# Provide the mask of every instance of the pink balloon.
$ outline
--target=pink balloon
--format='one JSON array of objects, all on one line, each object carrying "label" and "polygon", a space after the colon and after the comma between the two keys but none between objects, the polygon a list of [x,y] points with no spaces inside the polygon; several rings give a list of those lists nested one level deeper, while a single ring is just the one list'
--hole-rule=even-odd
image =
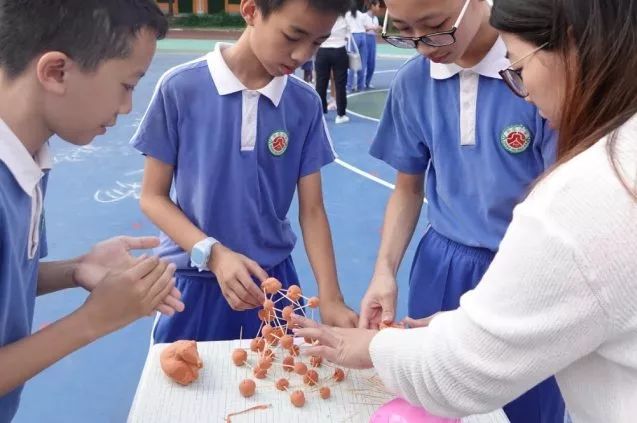
[{"label": "pink balloon", "polygon": [[459,419],[450,419],[437,417],[430,414],[423,408],[413,406],[403,399],[397,398],[381,406],[370,419],[369,423],[460,423]]}]

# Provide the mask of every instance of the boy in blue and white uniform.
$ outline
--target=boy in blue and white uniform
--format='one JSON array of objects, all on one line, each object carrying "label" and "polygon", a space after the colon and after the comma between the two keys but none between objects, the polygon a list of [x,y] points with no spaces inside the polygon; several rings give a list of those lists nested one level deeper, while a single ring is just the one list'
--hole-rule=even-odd
[{"label": "boy in blue and white uniform", "polygon": [[[457,308],[462,295],[476,286],[490,264],[511,219],[514,206],[523,199],[534,180],[553,163],[555,155],[555,135],[534,106],[513,95],[499,76],[499,71],[509,66],[504,44],[488,23],[490,8],[483,0],[429,1],[390,1],[386,5],[401,36],[384,35],[388,42],[401,47],[417,47],[421,54],[407,62],[397,73],[370,153],[398,170],[396,188],[387,207],[382,240],[374,275],[362,303],[360,325],[368,328],[395,320],[396,273],[418,220],[426,191],[429,227],[420,242],[411,267],[407,324],[413,326],[425,325],[428,317],[438,312]],[[503,408],[512,422],[562,422],[564,406],[555,381],[552,377]]]},{"label": "boy in blue and white uniform", "polygon": [[[117,237],[95,245],[88,253],[74,259],[42,262],[47,253],[44,203],[51,160],[48,148],[48,139],[55,134],[74,145],[86,145],[113,125],[118,115],[130,113],[133,88],[146,71],[155,51],[157,38],[163,37],[167,30],[167,22],[160,9],[150,0],[93,0],[3,1],[0,6],[0,63],[0,423],[10,422],[17,411],[23,386],[26,381],[75,350],[158,309],[169,314],[184,309],[172,280],[174,267],[154,257],[134,258],[128,250],[152,248],[158,244],[157,238]],[[35,332],[32,327],[36,296],[79,286],[91,292],[85,303],[72,313]]]},{"label": "boy in blue and white uniform", "polygon": [[169,318],[160,317],[153,331],[154,342],[170,342],[180,339],[194,339],[200,341],[238,339],[241,331],[246,338],[256,337],[260,324],[256,309],[263,304],[264,296],[258,284],[269,276],[278,278],[284,289],[299,282],[291,256],[296,240],[287,216],[294,194],[298,187],[300,220],[308,255],[318,282],[322,319],[334,325],[354,327],[357,321],[357,315],[345,306],[338,284],[330,232],[322,200],[320,169],[336,158],[325,126],[320,99],[311,86],[289,74],[313,55],[327,37],[338,15],[346,11],[347,5],[337,0],[289,0],[282,2],[266,0],[243,0],[240,9],[249,26],[234,46],[218,44],[215,51],[202,58],[169,71],[162,79],[132,144],[147,157],[141,200],[142,209],[162,231],[159,255],[177,264],[177,279],[186,307],[185,313]]}]

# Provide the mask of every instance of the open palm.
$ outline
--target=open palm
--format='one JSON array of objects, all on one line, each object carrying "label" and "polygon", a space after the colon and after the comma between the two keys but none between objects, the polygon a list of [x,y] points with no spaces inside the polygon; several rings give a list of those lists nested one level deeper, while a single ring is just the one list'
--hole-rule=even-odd
[{"label": "open palm", "polygon": [[[88,253],[81,257],[74,275],[75,283],[91,292],[108,274],[125,272],[136,264],[140,259],[131,254],[131,250],[150,249],[160,244],[157,237],[133,237],[119,236],[96,244]],[[181,294],[177,288],[173,288],[170,294],[157,310],[166,315],[171,315],[176,311],[183,311],[184,305],[180,300]]]}]

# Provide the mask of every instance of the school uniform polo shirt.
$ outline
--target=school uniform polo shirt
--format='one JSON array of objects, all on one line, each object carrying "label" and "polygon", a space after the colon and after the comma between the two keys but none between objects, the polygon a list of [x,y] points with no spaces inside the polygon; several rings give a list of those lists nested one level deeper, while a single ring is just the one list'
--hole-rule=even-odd
[{"label": "school uniform polo shirt", "polygon": [[[47,169],[51,169],[51,162],[46,144],[33,158],[6,124],[0,119],[0,347],[13,343],[31,334],[35,300],[36,296],[39,260],[47,254],[46,238],[44,225],[43,202],[47,178]],[[18,408],[22,386],[0,398],[0,422],[8,422],[13,418]]]},{"label": "school uniform polo shirt", "polygon": [[[196,226],[231,249],[247,256],[268,268],[280,263],[290,255],[296,241],[287,214],[299,180],[305,176],[315,173],[336,158],[324,121],[320,99],[311,86],[295,77],[277,77],[260,90],[248,90],[228,67],[221,53],[226,44],[217,44],[216,50],[202,58],[170,70],[161,79],[143,121],[131,142],[142,153],[174,166],[172,200]],[[162,233],[159,254],[177,264],[178,271],[194,275],[198,274],[189,264],[189,254]]]},{"label": "school uniform polo shirt", "polygon": [[511,219],[514,206],[523,199],[533,181],[554,162],[556,147],[555,135],[533,105],[514,95],[500,78],[498,71],[509,66],[504,43],[499,38],[484,59],[471,69],[463,69],[456,65],[437,64],[420,55],[407,62],[398,72],[392,84],[386,106],[370,151],[371,155],[384,161],[400,172],[410,174],[426,174],[426,196],[428,200],[428,219],[433,229],[449,239],[468,246],[486,248],[496,251]]}]

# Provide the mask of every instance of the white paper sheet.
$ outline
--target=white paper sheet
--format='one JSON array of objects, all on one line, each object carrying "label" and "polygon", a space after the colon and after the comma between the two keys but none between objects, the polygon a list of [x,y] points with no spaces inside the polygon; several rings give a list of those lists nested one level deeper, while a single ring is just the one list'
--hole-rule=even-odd
[{"label": "white paper sheet", "polygon": [[[232,351],[239,346],[239,341],[198,342],[198,350],[204,365],[198,380],[188,386],[181,386],[170,380],[161,370],[159,357],[165,343],[151,347],[128,419],[128,423],[156,423],[223,422],[229,413],[241,411],[258,404],[271,404],[267,410],[255,410],[232,418],[232,423],[314,423],[367,422],[378,407],[392,397],[388,394],[383,394],[374,381],[378,380],[373,371],[346,371],[347,376],[344,382],[337,383],[330,379],[334,369],[325,365],[317,369],[320,379],[319,386],[328,385],[331,391],[331,398],[324,400],[319,397],[318,391],[303,385],[301,376],[285,372],[276,363],[268,373],[268,379],[260,380],[254,378],[249,366],[235,367],[231,360]],[[289,378],[292,390],[298,385],[305,392],[306,402],[304,408],[296,408],[290,403],[289,393],[276,390],[273,382],[280,377]],[[464,423],[509,423],[503,413],[499,411],[489,415],[466,418]],[[257,382],[256,394],[250,398],[244,398],[239,394],[238,384],[245,378],[251,378]],[[249,341],[245,340],[240,344],[242,348],[249,350]],[[249,362],[254,364],[255,354],[249,352]]]}]

